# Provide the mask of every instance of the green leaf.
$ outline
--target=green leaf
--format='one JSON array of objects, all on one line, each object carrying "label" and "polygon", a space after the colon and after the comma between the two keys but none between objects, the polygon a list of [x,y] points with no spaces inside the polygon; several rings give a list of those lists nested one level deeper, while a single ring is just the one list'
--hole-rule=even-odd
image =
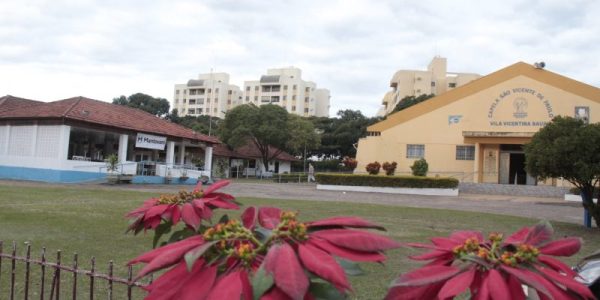
[{"label": "green leaf", "polygon": [[310,293],[313,295],[316,300],[344,300],[348,298],[343,294],[332,285],[327,282],[311,282],[309,289]]},{"label": "green leaf", "polygon": [[251,281],[252,286],[253,290],[253,296],[254,300],[259,300],[261,296],[273,286],[274,280],[272,276],[265,271],[263,263],[259,268],[254,274]]},{"label": "green leaf", "polygon": [[201,246],[187,252],[184,256],[184,257],[186,264],[187,270],[190,272],[196,260],[205,253],[208,249],[214,245],[217,241],[213,241],[202,244]]},{"label": "green leaf", "polygon": [[169,221],[167,222],[161,223],[154,231],[153,244],[153,248],[157,248],[156,247],[162,235],[169,233],[171,230],[172,224],[173,223]]},{"label": "green leaf", "polygon": [[272,235],[272,230],[267,229],[263,227],[257,226],[256,226],[254,230],[254,231],[257,235],[257,239],[262,243],[266,242]]},{"label": "green leaf", "polygon": [[347,260],[342,259],[336,257],[336,259],[347,275],[354,276],[362,275],[365,273],[364,272],[358,263]]},{"label": "green leaf", "polygon": [[179,241],[194,235],[196,233],[193,231],[186,227],[172,233],[167,243],[171,243]]},{"label": "green leaf", "polygon": [[226,214],[225,214],[219,219],[218,223],[226,223],[230,220],[228,215]]}]

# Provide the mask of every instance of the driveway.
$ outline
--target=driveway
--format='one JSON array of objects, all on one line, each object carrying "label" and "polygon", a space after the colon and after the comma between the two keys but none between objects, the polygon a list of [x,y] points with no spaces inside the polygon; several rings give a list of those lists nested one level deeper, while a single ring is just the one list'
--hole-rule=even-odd
[{"label": "driveway", "polygon": [[[559,198],[511,196],[503,195],[461,194],[457,197],[443,196],[426,196],[373,193],[345,192],[316,190],[315,184],[280,184],[263,182],[257,183],[235,182],[222,190],[237,197],[248,197],[269,198],[287,200],[308,200],[381,204],[425,208],[448,209],[477,212],[492,213],[582,224],[583,209],[579,203],[566,202]],[[33,182],[0,180],[0,185],[24,186],[60,186],[93,189],[114,189],[131,190],[160,193],[171,193],[184,189],[192,189],[190,185],[120,185],[92,184],[53,184]]]}]

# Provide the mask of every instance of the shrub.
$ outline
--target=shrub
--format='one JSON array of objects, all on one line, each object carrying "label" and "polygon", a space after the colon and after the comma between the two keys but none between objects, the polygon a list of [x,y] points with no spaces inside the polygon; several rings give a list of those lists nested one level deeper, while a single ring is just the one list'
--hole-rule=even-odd
[{"label": "shrub", "polygon": [[358,163],[356,159],[346,156],[345,156],[342,161],[342,163],[347,170],[354,170],[356,167]]},{"label": "shrub", "polygon": [[273,179],[274,182],[279,182],[283,183],[292,182],[307,182],[308,177],[308,173],[294,173],[290,174],[274,174]]},{"label": "shrub", "polygon": [[362,186],[392,187],[411,188],[457,188],[459,183],[458,179],[441,177],[437,178],[408,176],[377,176],[365,175],[343,174],[333,174],[317,173],[315,176],[318,184],[333,185]]},{"label": "shrub", "polygon": [[486,238],[480,231],[460,231],[452,233],[449,237],[432,237],[432,244],[406,243],[408,247],[427,249],[426,253],[410,257],[414,260],[431,261],[422,267],[401,275],[392,285],[385,299],[452,299],[468,291],[473,299],[528,299],[521,286],[526,286],[537,291],[540,299],[595,299],[591,291],[575,279],[577,275],[571,268],[551,256],[572,256],[581,249],[581,239],[572,237],[552,240],[553,230],[549,223],[543,222],[533,227],[526,227],[507,237],[500,233],[490,233]]},{"label": "shrub", "polygon": [[397,163],[395,162],[390,163],[388,162],[384,162],[382,166],[383,170],[385,170],[387,176],[393,176],[395,172],[397,165]]},{"label": "shrub", "polygon": [[383,251],[398,248],[400,244],[389,238],[366,229],[386,230],[384,228],[358,217],[335,217],[309,222],[300,221],[297,212],[285,211],[275,207],[248,207],[237,220],[224,216],[215,224],[201,222],[212,215],[211,205],[215,208],[238,208],[232,196],[213,192],[229,183],[221,180],[203,191],[199,185],[190,193],[183,191],[176,195],[169,195],[147,200],[142,207],[133,211],[129,215],[137,224],[129,229],[153,229],[156,235],[167,233],[181,220],[186,224],[185,232],[177,231],[169,238],[168,244],[145,253],[130,261],[129,265],[141,263],[146,264],[139,272],[135,280],[152,273],[158,272],[160,276],[145,288],[149,293],[146,299],[166,300],[175,299],[320,299],[322,294],[328,299],[347,299],[349,293],[353,290],[346,274],[360,274],[360,269],[356,261],[382,263],[386,258]]},{"label": "shrub", "polygon": [[381,165],[378,161],[370,163],[366,166],[366,171],[371,175],[376,175],[379,173],[381,166]]},{"label": "shrub", "polygon": [[426,176],[428,171],[428,165],[427,161],[423,158],[420,159],[415,161],[411,167],[412,173],[415,176]]}]

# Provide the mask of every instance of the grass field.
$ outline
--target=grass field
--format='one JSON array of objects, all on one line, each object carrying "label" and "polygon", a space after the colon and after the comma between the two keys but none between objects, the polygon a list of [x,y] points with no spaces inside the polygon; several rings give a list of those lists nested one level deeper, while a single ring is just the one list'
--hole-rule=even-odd
[{"label": "grass field", "polygon": [[[115,274],[125,277],[125,262],[151,248],[151,234],[135,236],[124,234],[127,224],[124,214],[140,205],[143,200],[156,195],[141,192],[37,187],[31,188],[0,186],[0,239],[6,243],[3,250],[7,251],[7,244],[15,241],[22,251],[26,242],[31,243],[34,255],[38,255],[43,245],[52,253],[59,249],[63,251],[63,262],[71,263],[72,253],[78,252],[81,268],[89,268],[88,259],[94,255],[101,270],[105,271],[108,260],[115,260]],[[300,211],[300,218],[305,221],[339,215],[357,215],[375,222],[386,227],[388,235],[400,242],[426,241],[429,237],[446,235],[452,231],[463,229],[474,229],[486,232],[494,231],[511,232],[521,227],[534,225],[537,220],[488,214],[443,210],[408,208],[380,205],[245,198],[238,200],[245,205],[267,205]],[[390,252],[386,265],[364,264],[367,275],[351,278],[355,291],[354,299],[381,299],[390,283],[400,272],[404,272],[418,265],[405,257],[416,252],[410,249],[399,249]],[[566,260],[571,264],[583,255],[600,249],[599,233],[597,229],[586,229],[578,225],[561,223],[554,223],[555,237],[570,236],[581,236],[585,242],[581,255]],[[6,299],[7,285],[7,265],[4,259],[0,281],[0,299]],[[115,295],[113,299],[123,299],[123,295]],[[80,293],[84,295],[88,291],[81,289]]]}]

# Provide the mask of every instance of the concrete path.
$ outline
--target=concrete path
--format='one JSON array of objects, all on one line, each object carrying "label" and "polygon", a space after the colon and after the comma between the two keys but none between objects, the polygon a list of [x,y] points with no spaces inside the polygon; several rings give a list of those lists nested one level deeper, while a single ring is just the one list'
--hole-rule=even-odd
[{"label": "concrete path", "polygon": [[[467,194],[462,193],[457,197],[439,196],[398,195],[375,193],[344,192],[316,190],[315,184],[288,184],[235,182],[222,190],[237,197],[253,197],[289,200],[304,200],[364,203],[413,207],[431,208],[493,213],[581,224],[583,211],[581,204],[568,202],[558,198],[497,195]],[[94,184],[54,184],[18,181],[8,181],[0,180],[0,185],[23,186],[58,186],[91,189],[113,189],[143,191],[157,193],[172,193],[182,189],[190,190],[193,186],[185,185],[118,185]]]}]

